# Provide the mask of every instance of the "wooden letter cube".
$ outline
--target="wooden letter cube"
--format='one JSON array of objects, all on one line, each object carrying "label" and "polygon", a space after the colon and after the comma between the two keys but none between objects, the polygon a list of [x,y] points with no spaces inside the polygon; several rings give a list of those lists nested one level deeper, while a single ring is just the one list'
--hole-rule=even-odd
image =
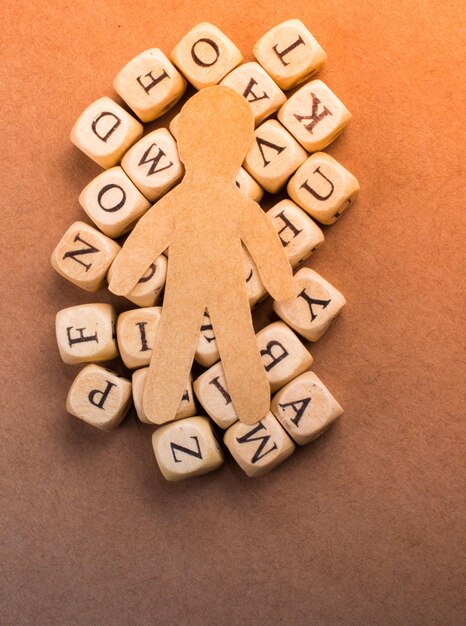
[{"label": "wooden letter cube", "polygon": [[305,372],[289,383],[273,397],[270,409],[286,430],[299,445],[304,445],[315,439],[325,431],[343,412],[342,408],[317,376],[312,372]]},{"label": "wooden letter cube", "polygon": [[263,35],[256,43],[253,50],[254,55],[259,62],[267,71],[282,89],[288,90],[307,80],[320,69],[327,59],[327,55],[303,23],[297,19],[291,19],[278,25]]},{"label": "wooden letter cube", "polygon": [[238,421],[231,426],[224,434],[224,442],[235,460],[249,477],[256,477],[264,474],[280,464],[290,456],[295,449],[295,445],[272,413],[268,412],[266,416],[259,422],[251,426]]},{"label": "wooden letter cube", "polygon": [[343,214],[356,199],[359,191],[359,183],[354,176],[332,157],[325,153],[320,152],[314,154],[305,161],[288,183],[288,193],[298,204],[317,220],[324,224],[332,224]]},{"label": "wooden letter cube", "polygon": [[283,188],[289,178],[307,158],[308,154],[302,147],[280,123],[275,120],[268,120],[255,130],[255,138],[252,145],[245,158],[244,167],[267,192],[276,193]]},{"label": "wooden letter cube", "polygon": [[[167,269],[168,264],[167,259],[164,255],[160,255],[150,266],[146,272],[141,278],[131,292],[125,296],[128,300],[141,307],[152,307],[159,301],[166,281]],[[107,275],[107,281],[110,282],[113,272],[113,263]]]},{"label": "wooden letter cube", "polygon": [[308,215],[291,200],[285,199],[273,206],[266,214],[271,221],[278,234],[291,265],[295,267],[314,253],[319,246],[324,242],[324,236],[322,231]]},{"label": "wooden letter cube", "polygon": [[303,344],[295,334],[287,325],[282,322],[276,322],[267,326],[257,334],[257,341],[266,373],[272,392],[276,391],[298,375],[308,369],[311,365],[313,360],[311,355]]},{"label": "wooden letter cube", "polygon": [[264,193],[263,189],[260,186],[245,169],[241,167],[236,180],[236,185],[245,196],[249,198],[258,203],[262,200]]},{"label": "wooden letter cube", "polygon": [[128,148],[143,135],[143,126],[137,120],[111,99],[107,97],[102,97],[88,106],[79,117],[73,126],[70,136],[71,141],[82,151],[94,161],[106,169],[117,164]]},{"label": "wooden letter cube", "polygon": [[167,129],[159,128],[148,134],[131,148],[122,159],[121,166],[129,177],[146,198],[153,202],[163,195],[183,177],[184,168],[180,161],[175,140]]},{"label": "wooden letter cube", "polygon": [[89,183],[80,194],[79,201],[82,207],[89,217],[98,227],[104,233],[110,237],[115,238],[120,236],[130,230],[136,222],[150,207],[150,203],[140,192],[124,172],[122,168],[118,166],[103,172]]},{"label": "wooden letter cube", "polygon": [[[143,395],[147,374],[149,368],[145,367],[134,371],[132,375],[132,388],[134,405],[138,416],[141,422],[148,424],[153,424],[146,415],[143,409]],[[190,378],[186,389],[182,397],[179,408],[174,419],[177,420],[196,415],[196,408],[194,400],[191,377]]]},{"label": "wooden letter cube", "polygon": [[242,62],[242,55],[240,51],[226,35],[215,26],[204,21],[191,29],[178,43],[171,53],[170,58],[187,79],[195,88],[200,89],[218,84],[229,72]]},{"label": "wooden letter cube", "polygon": [[130,61],[117,75],[113,83],[114,89],[143,122],[149,122],[161,116],[173,106],[184,94],[186,87],[186,81],[160,49],[155,48],[144,51]]},{"label": "wooden letter cube", "polygon": [[218,468],[223,464],[224,458],[223,453],[215,437],[208,419],[201,416],[194,416],[162,426],[155,431],[152,437],[153,448],[158,465],[165,479],[172,481],[176,481],[186,478],[203,475]]},{"label": "wooden letter cube", "polygon": [[96,361],[107,361],[117,357],[118,353],[115,331],[116,313],[112,305],[100,303],[74,306],[60,310],[56,316],[56,332],[57,342],[61,357],[66,364],[75,364]]},{"label": "wooden letter cube", "polygon": [[101,233],[96,229],[82,222],[74,222],[66,232],[51,255],[51,265],[60,275],[76,285],[87,291],[93,292],[97,291],[102,287],[107,271],[120,250],[120,246],[114,241]]},{"label": "wooden letter cube", "polygon": [[306,267],[299,270],[293,278],[296,296],[285,301],[273,303],[273,308],[279,317],[300,334],[310,341],[317,341],[325,332],[344,307],[346,301],[343,295],[314,270]]},{"label": "wooden letter cube", "polygon": [[222,365],[219,361],[196,379],[193,385],[194,391],[201,405],[212,420],[221,428],[226,429],[238,419],[229,394],[227,388],[226,382]]},{"label": "wooden letter cube", "polygon": [[341,133],[351,120],[351,115],[349,111],[328,87],[321,80],[314,80],[300,88],[297,92],[293,94],[281,108],[278,114],[278,118],[287,129],[302,145],[309,153],[321,150],[331,143]]},{"label": "wooden letter cube", "polygon": [[195,354],[195,360],[203,366],[205,367],[209,367],[215,363],[220,358],[211,320],[207,310],[204,313],[203,321],[201,326],[199,338]]},{"label": "wooden letter cube", "polygon": [[66,408],[69,413],[100,429],[108,431],[117,427],[126,414],[131,403],[131,383],[113,372],[95,364],[90,364],[82,369],[72,384],[67,397]]},{"label": "wooden letter cube", "polygon": [[152,349],[156,331],[160,321],[162,308],[160,307],[150,307],[148,308],[141,308],[127,311],[119,315],[117,323],[117,336],[121,357],[125,365],[130,369],[134,369],[149,365],[152,353]]},{"label": "wooden letter cube", "polygon": [[261,66],[255,62],[250,62],[238,66],[223,79],[220,84],[231,88],[243,96],[250,105],[253,111],[256,125],[271,115],[281,107],[286,100],[286,96],[278,86]]}]

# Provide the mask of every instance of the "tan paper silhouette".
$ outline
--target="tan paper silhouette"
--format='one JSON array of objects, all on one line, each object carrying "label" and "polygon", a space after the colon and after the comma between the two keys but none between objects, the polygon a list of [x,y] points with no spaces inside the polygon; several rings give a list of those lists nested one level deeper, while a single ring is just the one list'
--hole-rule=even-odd
[{"label": "tan paper silhouette", "polygon": [[256,342],[245,283],[241,241],[245,244],[257,265],[262,282],[275,300],[282,300],[293,296],[292,271],[276,232],[258,204],[244,196],[235,185],[235,178],[253,139],[253,113],[244,98],[230,88],[217,86],[200,91],[185,104],[179,119],[179,153],[187,171],[181,183],[161,199],[142,217],[117,256],[109,289],[118,296],[128,294],[157,257],[169,246],[169,262],[162,317],[157,331],[143,398],[144,410],[149,419],[158,424],[170,421],[175,417],[191,368],[204,312],[207,307],[211,319],[232,403],[240,420],[251,425],[266,416],[270,403],[270,390]]}]

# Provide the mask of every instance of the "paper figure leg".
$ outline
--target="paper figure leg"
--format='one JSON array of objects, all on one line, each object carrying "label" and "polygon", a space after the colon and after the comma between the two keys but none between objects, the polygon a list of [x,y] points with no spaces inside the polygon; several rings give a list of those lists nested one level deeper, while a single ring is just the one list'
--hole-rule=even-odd
[{"label": "paper figure leg", "polygon": [[270,388],[260,356],[252,323],[251,314],[247,298],[241,298],[235,293],[235,306],[231,307],[231,301],[225,293],[224,299],[208,306],[210,316],[214,331],[229,392],[234,407],[239,419],[243,422],[249,424],[254,424],[265,416],[270,406]]},{"label": "paper figure leg", "polygon": [[145,385],[143,400],[144,411],[149,419],[155,423],[160,424],[173,420],[179,407],[182,396],[186,388],[200,331],[205,305],[187,300],[185,293],[174,286],[165,295],[161,320],[156,334],[151,362]]}]

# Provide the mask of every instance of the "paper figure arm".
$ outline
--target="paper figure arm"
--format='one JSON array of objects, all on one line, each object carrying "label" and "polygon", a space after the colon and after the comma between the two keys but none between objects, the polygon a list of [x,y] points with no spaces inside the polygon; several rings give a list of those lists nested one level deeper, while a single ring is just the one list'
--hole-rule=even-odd
[{"label": "paper figure arm", "polygon": [[176,201],[174,200],[172,192],[154,204],[139,221],[122,247],[114,262],[112,277],[108,289],[116,295],[126,295],[131,291],[153,262],[170,244],[174,229],[174,221]]},{"label": "paper figure arm", "polygon": [[241,220],[241,237],[257,265],[260,277],[265,287],[272,297],[278,301],[290,298],[294,295],[291,266],[286,256],[279,238],[270,221],[257,203],[248,200],[243,197]]}]

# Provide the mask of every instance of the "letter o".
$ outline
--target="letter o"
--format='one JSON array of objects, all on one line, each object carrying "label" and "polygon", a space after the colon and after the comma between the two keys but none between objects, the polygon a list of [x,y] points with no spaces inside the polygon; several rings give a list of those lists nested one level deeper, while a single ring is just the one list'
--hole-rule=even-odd
[{"label": "letter o", "polygon": [[[216,63],[220,55],[220,51],[218,46],[213,40],[206,38],[201,38],[194,43],[191,49],[191,55],[194,62],[198,65],[202,67],[210,67]],[[201,43],[204,43],[210,46],[214,51],[216,55],[215,59],[211,62],[206,62],[200,59],[196,52],[196,46]]]}]

